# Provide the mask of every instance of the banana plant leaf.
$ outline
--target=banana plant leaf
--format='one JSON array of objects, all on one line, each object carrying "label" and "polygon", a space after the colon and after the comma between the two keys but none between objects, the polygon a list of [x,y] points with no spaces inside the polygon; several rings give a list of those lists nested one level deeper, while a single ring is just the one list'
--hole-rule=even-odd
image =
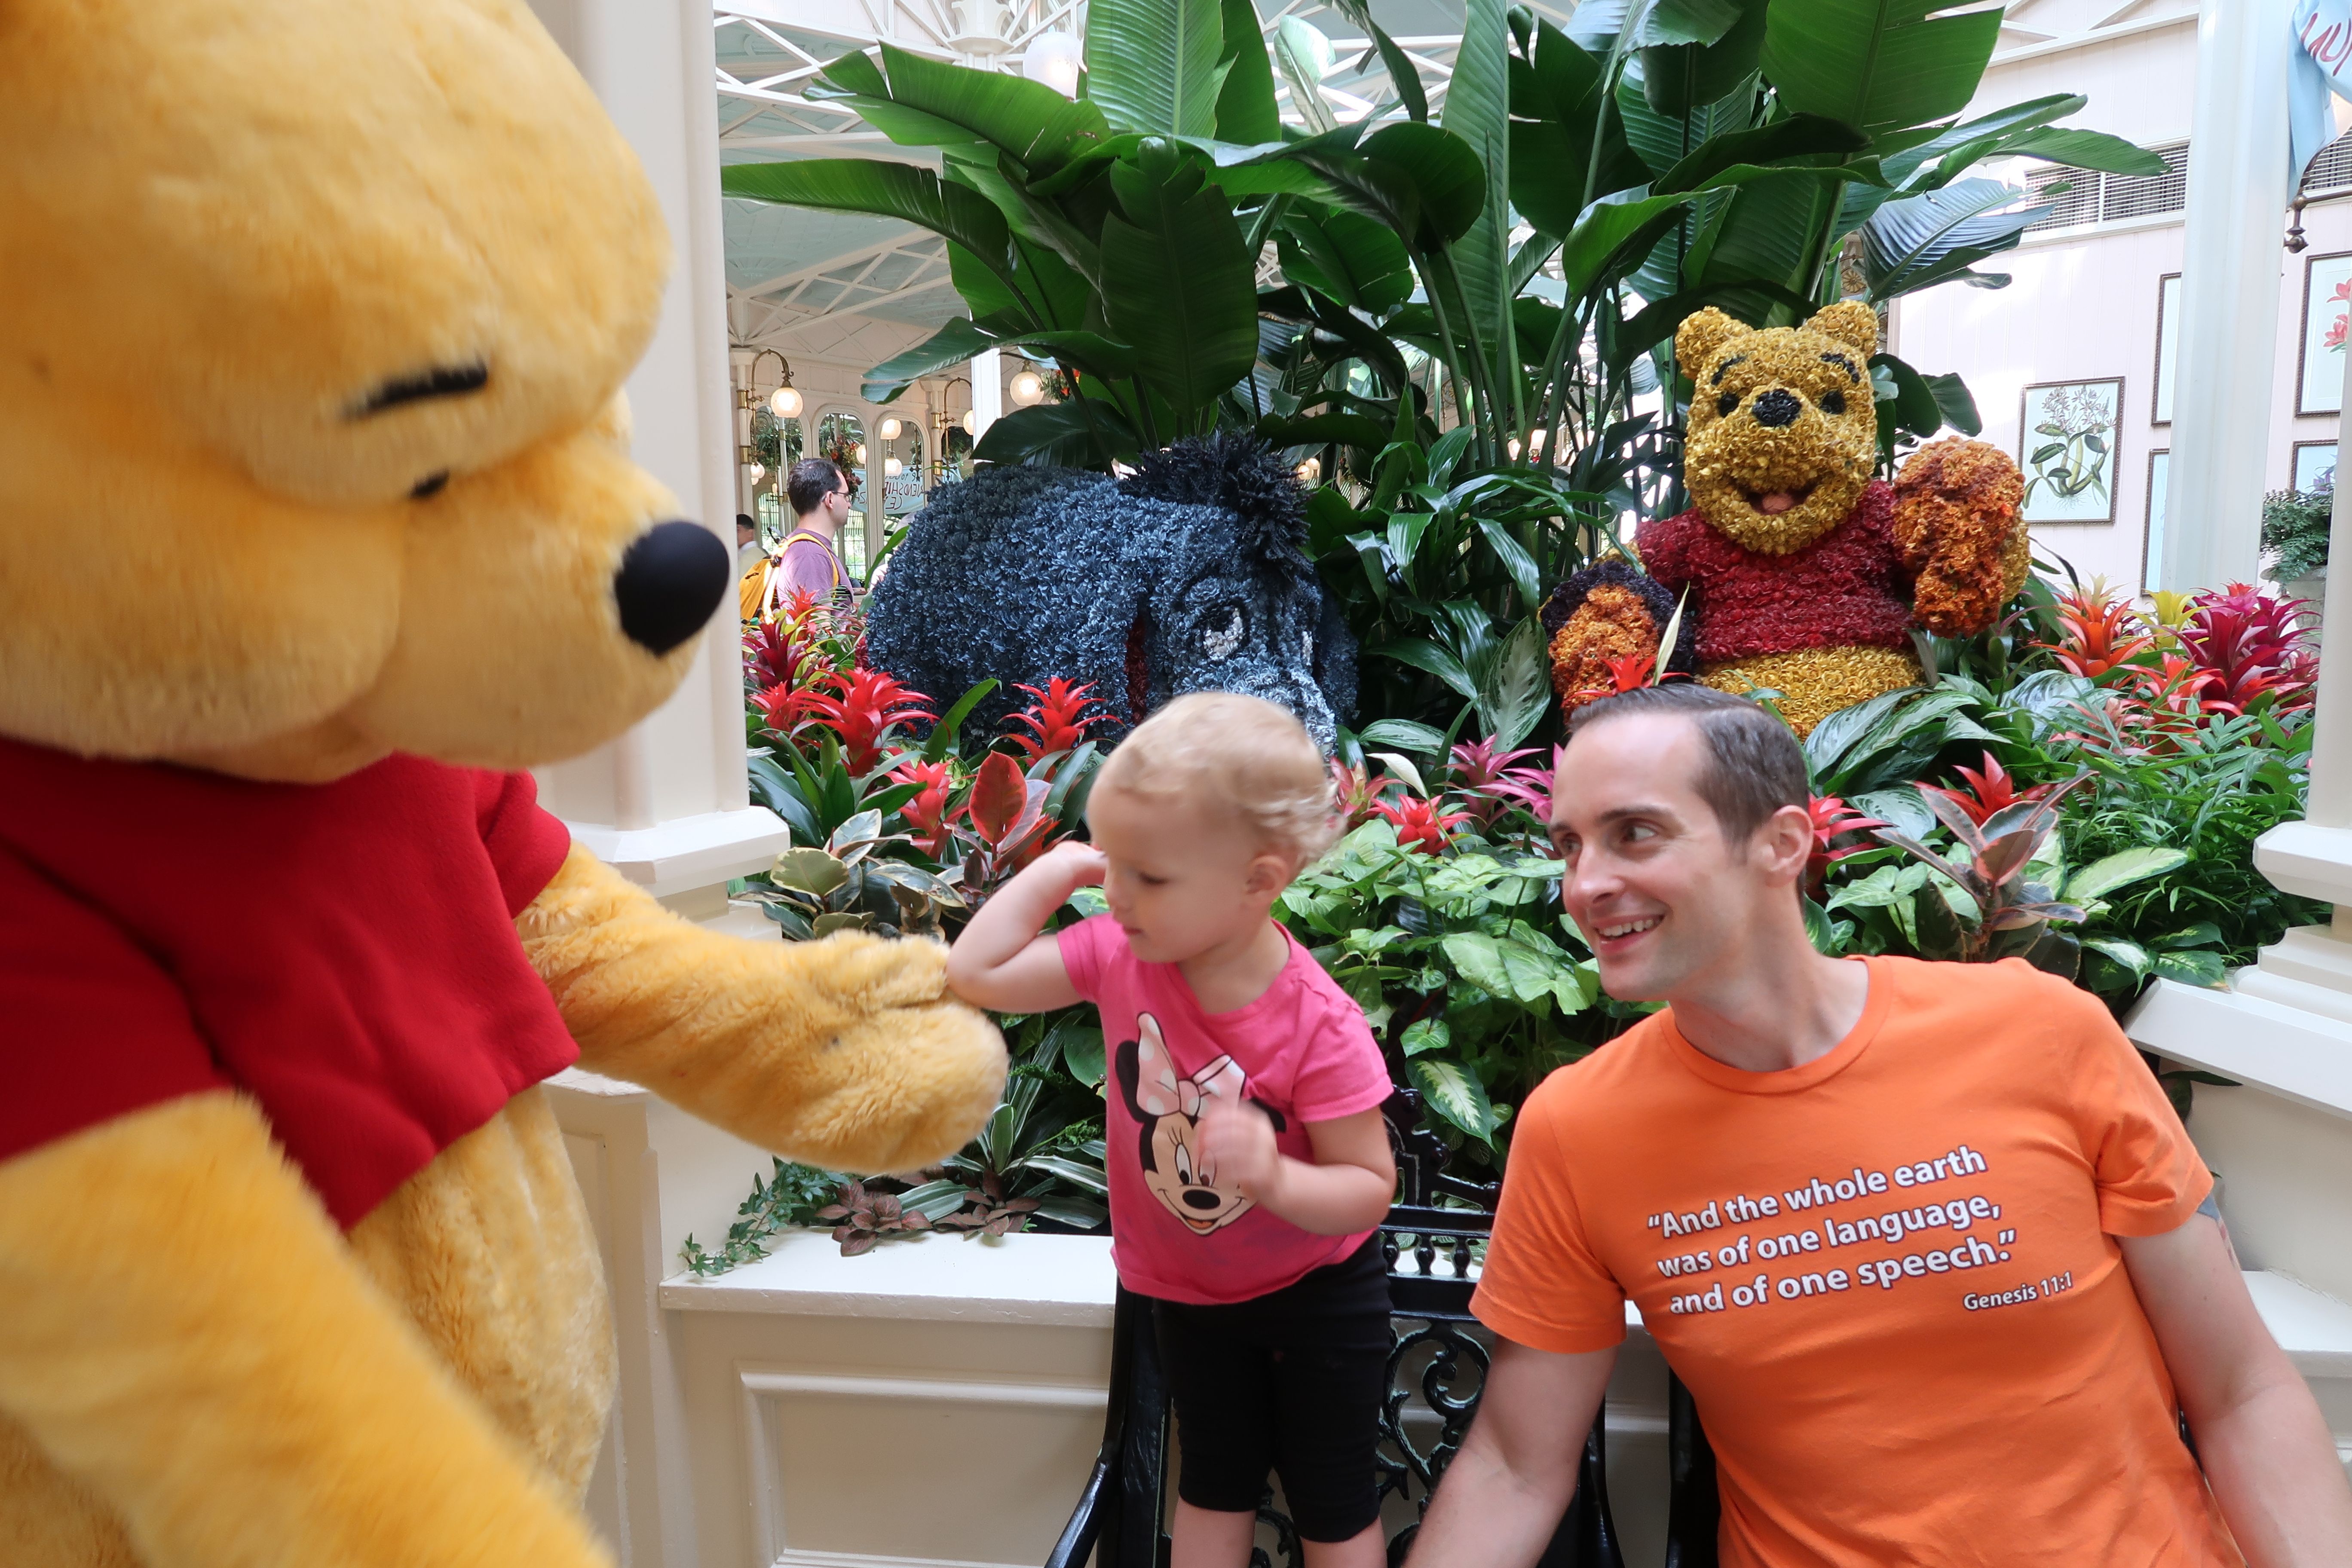
[{"label": "banana plant leaf", "polygon": [[1213,407],[1219,395],[1247,374],[1256,357],[1258,340],[1254,267],[1229,205],[1221,192],[1205,186],[1199,166],[1171,159],[1158,168],[1148,163],[1114,165],[1110,175],[1124,216],[1105,216],[1101,240],[1105,310],[1111,331],[1134,348],[1135,374],[1170,404],[1188,431]]},{"label": "banana plant leaf", "polygon": [[1810,112],[1845,121],[1869,132],[1917,126],[1960,112],[1973,97],[1998,39],[2002,16],[1999,8],[1941,16],[1939,0],[1770,0],[1760,62],[1783,107],[1793,112]]},{"label": "banana plant leaf", "polygon": [[1224,52],[1224,26],[1221,0],[1092,0],[1086,27],[1087,97],[1119,130],[1203,136],[1217,134],[1220,92],[1233,64]]},{"label": "banana plant leaf", "polygon": [[1252,0],[1222,0],[1222,40],[1219,62],[1224,73],[1216,103],[1214,135],[1222,141],[1250,143],[1279,141],[1282,133],[1271,61]]},{"label": "banana plant leaf", "polygon": [[1978,261],[2016,246],[2027,227],[2052,210],[2047,205],[2017,209],[2022,192],[2001,182],[1978,177],[1882,205],[1864,226],[1865,271],[1871,301],[1882,301],[1956,278]]}]

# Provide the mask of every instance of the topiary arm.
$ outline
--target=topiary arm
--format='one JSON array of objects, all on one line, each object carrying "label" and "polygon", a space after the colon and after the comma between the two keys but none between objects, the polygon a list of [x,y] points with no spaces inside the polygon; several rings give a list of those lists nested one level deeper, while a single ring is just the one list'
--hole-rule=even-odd
[{"label": "topiary arm", "polygon": [[2023,476],[2007,454],[1986,443],[1954,437],[1930,443],[1911,456],[1895,482],[1893,536],[1905,569],[1914,579],[1914,615],[1918,624],[1939,636],[1971,637],[1991,626],[2003,605],[2021,586],[2030,563],[2025,526],[2021,518]]},{"label": "topiary arm", "polygon": [[319,1202],[287,1163],[260,1112],[243,1097],[220,1090],[168,1100],[0,1163],[0,1406],[52,1460],[121,1517],[142,1561],[189,1568],[414,1568],[597,1567],[610,1563],[572,1509],[494,1430],[361,1272]]},{"label": "topiary arm", "polygon": [[575,845],[557,876],[517,921],[529,956],[549,985],[590,1069],[644,1086],[682,1109],[767,1149],[833,1169],[881,1173],[916,1168],[961,1148],[998,1104],[1007,1064],[1001,1037],[982,1015],[946,997],[944,945],[848,932],[805,943],[749,940],[715,933],[683,920]]}]

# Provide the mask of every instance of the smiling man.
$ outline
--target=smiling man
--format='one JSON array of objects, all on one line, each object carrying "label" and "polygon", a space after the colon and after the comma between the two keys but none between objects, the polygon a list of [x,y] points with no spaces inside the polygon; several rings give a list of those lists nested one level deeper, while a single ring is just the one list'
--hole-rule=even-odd
[{"label": "smiling man", "polygon": [[1612,995],[1668,1004],[1617,1041],[1551,1076],[1523,1106],[1475,1311],[1499,1337],[1480,1413],[1420,1532],[1412,1568],[1526,1568],[1560,1517],[1633,1302],[1696,1401],[1718,1460],[1722,1562],[1732,1565],[2073,1563],[2352,1565],[2352,1495],[2312,1397],[2257,1318],[2209,1199],[2212,1182],[2153,1078],[2095,998],[2017,961],[1977,966],[1821,956],[1808,942],[1798,891],[1811,841],[1804,762],[1786,726],[1747,700],[1687,685],[1632,691],[1580,709],[1558,770],[1552,826],[1568,912],[1591,942]]}]

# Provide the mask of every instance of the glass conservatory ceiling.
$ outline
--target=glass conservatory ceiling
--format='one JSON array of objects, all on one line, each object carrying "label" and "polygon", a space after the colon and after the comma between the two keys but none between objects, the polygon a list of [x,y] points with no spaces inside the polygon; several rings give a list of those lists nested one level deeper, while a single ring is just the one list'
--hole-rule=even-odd
[{"label": "glass conservatory ceiling", "polygon": [[[931,58],[1018,70],[1024,52],[1043,34],[1082,34],[1084,0],[717,0],[715,11],[722,161],[734,163],[844,156],[898,157],[936,163],[919,150],[898,148],[848,112],[803,97],[805,87],[827,61],[881,39]],[[724,216],[730,321],[736,342],[781,343],[817,318],[854,316],[911,334],[929,331],[961,312],[939,240],[923,231],[893,221],[727,200]],[[1387,110],[1394,97],[1384,68],[1359,28],[1323,0],[1256,0],[1263,26],[1269,34],[1292,16],[1329,39],[1331,68],[1316,85],[1329,114],[1342,123]],[[1463,21],[1463,0],[1371,0],[1374,16],[1420,66],[1436,113],[1441,108]],[[986,40],[1002,46],[993,57],[959,49],[975,11],[995,25]],[[1286,122],[1304,124],[1287,83],[1276,75],[1277,96]],[[1533,9],[1559,24],[1575,8],[1570,0],[1546,0]]]}]

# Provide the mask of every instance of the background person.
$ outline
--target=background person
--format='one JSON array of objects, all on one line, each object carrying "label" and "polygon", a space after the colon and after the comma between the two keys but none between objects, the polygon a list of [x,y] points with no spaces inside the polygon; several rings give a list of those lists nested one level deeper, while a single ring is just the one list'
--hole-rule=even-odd
[{"label": "background person", "polygon": [[813,458],[795,463],[786,479],[786,497],[794,512],[794,527],[784,542],[780,564],[769,592],[772,605],[788,603],[795,590],[806,589],[820,602],[845,608],[859,586],[842,563],[837,550],[841,531],[851,515],[852,488],[845,472],[830,459]]},{"label": "background person", "polygon": [[[956,942],[948,965],[950,988],[974,1005],[1023,1014],[1093,1002],[1110,1047],[1105,1122],[1116,1263],[1125,1286],[1154,1299],[1154,1321],[1178,1417],[1180,1470],[1171,1568],[1245,1568],[1267,1471],[1278,1470],[1309,1568],[1382,1568],[1374,1457],[1391,1337],[1387,1272],[1376,1232],[1396,1186],[1381,1106],[1391,1091],[1386,1067],[1360,1010],[1269,914],[1275,900],[1338,828],[1322,758],[1297,719],[1274,703],[1233,693],[1181,696],[1122,741],[1099,774],[1087,811],[1095,846],[1063,845],[990,898]],[[1040,934],[1077,887],[1102,883],[1110,909],[1054,934]]]},{"label": "background person", "polygon": [[1555,1073],[1524,1103],[1474,1310],[1500,1338],[1478,1415],[1418,1535],[1412,1568],[1523,1568],[1540,1553],[1570,1495],[1586,1432],[1604,1394],[1629,1296],[1696,1403],[1718,1462],[1725,1564],[2052,1563],[2191,1565],[2257,1565],[2352,1564],[2352,1495],[2313,1398],[2257,1317],[2209,1198],[2212,1181],[2152,1076],[2095,998],[2016,959],[1988,966],[1823,957],[1808,941],[1798,894],[1811,841],[1803,758],[1786,727],[1752,702],[1700,687],[1658,687],[1580,709],[1557,773],[1551,836],[1566,865],[1562,896],[1613,996],[1670,1005],[1581,1061]]}]

